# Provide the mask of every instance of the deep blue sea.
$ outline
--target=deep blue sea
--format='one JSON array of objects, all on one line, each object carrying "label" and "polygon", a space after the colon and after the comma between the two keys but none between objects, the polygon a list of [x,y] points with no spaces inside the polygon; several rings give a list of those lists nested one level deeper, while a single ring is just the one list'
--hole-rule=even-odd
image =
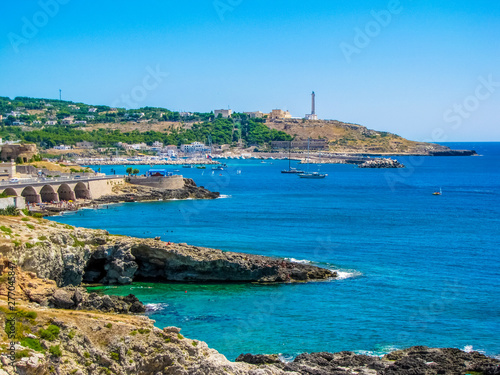
[{"label": "deep blue sea", "polygon": [[[321,171],[329,174],[325,180],[306,180],[279,172],[288,166],[288,161],[228,160],[229,170],[222,172],[180,168],[180,173],[209,189],[222,192],[223,198],[211,201],[172,201],[110,205],[108,209],[86,210],[53,219],[77,226],[106,229],[113,233],[141,237],[161,236],[163,240],[243,252],[288,258],[339,270],[340,280],[305,284],[255,285],[135,284],[131,286],[103,288],[109,294],[135,294],[153,309],[149,314],[158,327],[179,326],[185,336],[202,340],[232,359],[242,353],[279,353],[288,358],[303,352],[352,350],[361,353],[378,354],[414,345],[480,350],[490,355],[500,356],[500,143],[447,144],[458,149],[475,149],[481,157],[398,157],[408,168],[399,170],[359,169],[349,165],[321,165]],[[112,168],[124,174],[125,167],[101,167],[108,174]],[[432,193],[441,188],[443,194],[435,197]],[[141,173],[150,167],[142,166]]]}]

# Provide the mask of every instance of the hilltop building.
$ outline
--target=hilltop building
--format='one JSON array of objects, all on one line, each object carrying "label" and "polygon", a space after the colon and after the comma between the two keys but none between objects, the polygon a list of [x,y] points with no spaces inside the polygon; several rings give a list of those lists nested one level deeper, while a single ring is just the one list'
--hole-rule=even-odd
[{"label": "hilltop building", "polygon": [[289,111],[284,111],[280,109],[274,109],[270,114],[270,116],[269,116],[271,120],[276,119],[291,119],[292,117]]},{"label": "hilltop building", "polygon": [[226,109],[228,110],[222,109],[220,110],[214,110],[214,114],[216,119],[220,113],[221,114],[223,118],[229,118],[232,114],[233,113],[231,109]]},{"label": "hilltop building", "polygon": [[250,118],[263,118],[266,114],[260,111],[257,111],[253,112],[244,112],[245,116],[246,115]]}]

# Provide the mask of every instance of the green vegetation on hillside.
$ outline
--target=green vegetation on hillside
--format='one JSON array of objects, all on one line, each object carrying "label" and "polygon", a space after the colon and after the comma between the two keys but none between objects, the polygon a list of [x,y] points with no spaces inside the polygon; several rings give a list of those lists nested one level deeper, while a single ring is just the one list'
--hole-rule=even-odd
[{"label": "green vegetation on hillside", "polygon": [[[156,141],[177,145],[197,141],[207,143],[210,137],[214,144],[231,144],[240,141],[247,145],[261,145],[272,141],[291,140],[291,136],[282,131],[271,129],[265,125],[263,119],[250,119],[244,114],[234,114],[231,119],[215,118],[213,113],[197,114],[183,120],[200,121],[194,123],[190,129],[167,127],[165,132],[150,131],[142,132],[137,131],[123,132],[119,130],[101,129],[89,131],[85,131],[78,128],[81,124],[44,126],[46,120],[60,121],[64,117],[73,116],[75,120],[84,120],[90,123],[106,123],[110,122],[117,123],[141,119],[141,121],[178,121],[180,117],[179,113],[160,108],[146,107],[136,110],[112,109],[106,106],[91,106],[80,103],[64,101],[18,97],[13,100],[0,96],[0,113],[6,114],[13,111],[25,114],[20,114],[16,117],[9,116],[2,124],[0,131],[0,136],[6,140],[18,140],[35,143],[43,148],[50,148],[60,144],[73,145],[77,142],[88,141],[103,147],[112,146],[119,142],[132,144],[144,142],[149,145]],[[21,121],[29,125],[36,121],[41,121],[41,124],[34,124],[27,130],[12,125],[14,121]],[[95,112],[88,113],[90,108],[96,108]],[[26,114],[35,110],[36,114]],[[87,116],[94,117],[90,120]]]}]

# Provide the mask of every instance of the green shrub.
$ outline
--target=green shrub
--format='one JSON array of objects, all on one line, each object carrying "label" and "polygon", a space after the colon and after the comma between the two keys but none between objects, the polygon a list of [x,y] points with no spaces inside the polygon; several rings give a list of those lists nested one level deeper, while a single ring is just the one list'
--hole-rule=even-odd
[{"label": "green shrub", "polygon": [[146,334],[150,333],[150,330],[148,329],[138,329],[138,332],[141,334]]},{"label": "green shrub", "polygon": [[112,323],[109,323],[105,325],[106,328],[111,329],[112,327]]},{"label": "green shrub", "polygon": [[180,339],[184,339],[183,334],[182,336],[179,332],[177,335],[177,337]]},{"label": "green shrub", "polygon": [[198,344],[196,341],[192,341],[192,345],[196,347]]},{"label": "green shrub", "polygon": [[138,331],[137,333],[137,330],[135,330],[131,332],[130,335],[134,336],[137,335]]},{"label": "green shrub", "polygon": [[34,213],[33,212],[32,217],[37,218],[43,218],[43,214],[39,213]]},{"label": "green shrub", "polygon": [[18,308],[17,313],[18,318],[21,317],[29,319],[36,319],[37,317],[37,313],[34,311],[30,311],[19,309]]},{"label": "green shrub", "polygon": [[90,355],[86,350],[83,354],[85,358],[90,358]]},{"label": "green shrub", "polygon": [[9,206],[3,209],[0,209],[0,215],[5,216],[18,216],[20,211],[19,210],[19,209],[14,206]]},{"label": "green shrub", "polygon": [[47,240],[47,237],[43,235],[37,238],[41,241],[43,241]]},{"label": "green shrub", "polygon": [[26,222],[31,220],[27,217],[23,217],[21,220]]},{"label": "green shrub", "polygon": [[25,357],[30,357],[30,351],[27,349],[23,349],[23,350],[15,352],[15,358],[18,359]]},{"label": "green shrub", "polygon": [[50,341],[54,341],[58,336],[60,332],[60,328],[57,326],[53,325],[49,325],[47,329],[40,329],[38,333],[41,338]]},{"label": "green shrub", "polygon": [[114,360],[118,362],[120,361],[120,357],[119,353],[113,352],[111,352],[110,355],[110,357]]},{"label": "green shrub", "polygon": [[27,249],[33,248],[35,245],[30,243],[26,243],[25,245]]},{"label": "green shrub", "polygon": [[39,340],[37,339],[27,337],[25,338],[24,338],[20,341],[21,345],[29,348],[34,350],[38,352],[44,352],[44,350]]},{"label": "green shrub", "polygon": [[0,230],[7,234],[12,234],[12,229],[4,226],[0,226]]},{"label": "green shrub", "polygon": [[61,357],[62,356],[62,352],[59,345],[53,345],[55,346],[50,346],[49,351],[50,354],[57,357]]},{"label": "green shrub", "polygon": [[75,337],[76,333],[74,330],[72,330],[68,333],[68,337],[71,339],[73,339]]},{"label": "green shrub", "polygon": [[26,224],[27,228],[31,229],[35,229],[35,226],[31,224],[27,224],[27,226]]}]

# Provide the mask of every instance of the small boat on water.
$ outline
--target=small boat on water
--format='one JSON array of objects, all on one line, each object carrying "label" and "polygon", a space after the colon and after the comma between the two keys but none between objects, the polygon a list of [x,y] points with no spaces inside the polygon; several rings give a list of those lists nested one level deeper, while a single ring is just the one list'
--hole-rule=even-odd
[{"label": "small boat on water", "polygon": [[197,166],[197,169],[206,169],[206,166],[204,165],[201,165]]},{"label": "small boat on water", "polygon": [[289,154],[288,158],[289,164],[289,168],[287,169],[282,170],[281,173],[288,174],[296,174],[305,173],[305,172],[301,170],[297,170],[296,168],[291,167],[291,163],[290,152],[291,141],[290,140],[289,150]]},{"label": "small boat on water", "polygon": [[310,139],[308,137],[308,149],[307,164],[307,168],[305,173],[300,173],[297,175],[301,178],[310,179],[322,179],[328,176],[327,174],[323,174],[318,172],[309,172],[309,143]]},{"label": "small boat on water", "polygon": [[327,174],[322,174],[318,172],[311,172],[309,173],[300,173],[299,176],[300,178],[313,179],[320,179],[324,178],[328,176]]},{"label": "small boat on water", "polygon": [[189,164],[185,164],[181,167],[186,168],[193,168],[193,165]]},{"label": "small boat on water", "polygon": [[435,195],[442,195],[442,190],[441,187],[439,191],[436,191],[432,194]]},{"label": "small boat on water", "polygon": [[216,166],[211,168],[213,169],[211,170],[218,170],[223,171],[224,169],[224,167],[222,166]]},{"label": "small boat on water", "polygon": [[305,173],[305,171],[299,170],[295,169],[297,168],[290,167],[289,169],[282,170],[281,173],[288,174],[301,174]]}]

